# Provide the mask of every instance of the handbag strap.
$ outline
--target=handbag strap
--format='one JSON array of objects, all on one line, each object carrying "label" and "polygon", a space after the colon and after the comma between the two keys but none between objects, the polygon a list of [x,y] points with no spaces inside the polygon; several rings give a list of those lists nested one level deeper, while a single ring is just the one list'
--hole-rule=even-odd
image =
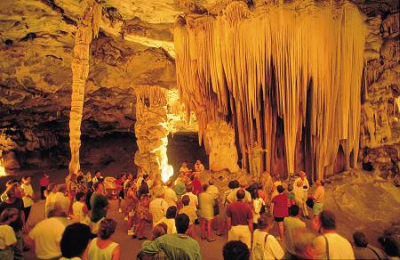
[{"label": "handbag strap", "polygon": [[369,248],[372,252],[373,250],[373,253],[377,256],[379,260],[381,260],[381,259],[380,255],[376,252],[376,250],[369,246],[366,247]]},{"label": "handbag strap", "polygon": [[329,254],[329,247],[328,240],[325,235],[322,236],[324,237],[326,244],[326,251],[327,259],[329,260],[330,259]]},{"label": "handbag strap", "polygon": [[[269,232],[268,234],[267,232],[264,238],[264,243],[263,247],[264,249],[267,242],[268,236],[270,236]],[[274,260],[276,259],[275,255],[273,253],[271,246],[269,246],[269,248],[271,251],[272,255],[274,255]]]}]

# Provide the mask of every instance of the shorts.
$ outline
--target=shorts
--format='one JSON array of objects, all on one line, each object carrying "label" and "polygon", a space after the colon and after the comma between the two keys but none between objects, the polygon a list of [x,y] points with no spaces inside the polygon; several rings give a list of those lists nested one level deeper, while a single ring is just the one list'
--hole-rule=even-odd
[{"label": "shorts", "polygon": [[312,209],[314,215],[318,215],[322,212],[323,208],[323,203],[317,203],[319,202],[315,203]]},{"label": "shorts", "polygon": [[125,194],[123,190],[121,190],[121,192],[120,190],[118,194],[119,198],[124,199],[124,196]]},{"label": "shorts", "polygon": [[284,221],[284,217],[274,217],[274,220],[277,222],[283,222]]}]

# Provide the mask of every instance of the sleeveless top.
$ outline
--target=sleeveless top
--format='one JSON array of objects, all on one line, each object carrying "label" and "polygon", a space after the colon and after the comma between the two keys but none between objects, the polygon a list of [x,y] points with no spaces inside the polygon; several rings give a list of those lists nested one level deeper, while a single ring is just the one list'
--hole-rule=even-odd
[{"label": "sleeveless top", "polygon": [[99,248],[97,244],[98,238],[94,238],[96,239],[93,239],[88,252],[88,259],[91,260],[111,260],[112,258],[112,254],[114,250],[118,245],[118,243],[113,242],[103,249]]}]

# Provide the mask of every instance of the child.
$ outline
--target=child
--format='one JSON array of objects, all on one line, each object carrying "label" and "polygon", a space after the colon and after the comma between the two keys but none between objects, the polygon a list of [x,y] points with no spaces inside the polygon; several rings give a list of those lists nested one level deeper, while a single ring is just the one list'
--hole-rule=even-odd
[{"label": "child", "polygon": [[73,216],[73,222],[76,222],[85,224],[89,224],[88,217],[88,211],[87,207],[85,203],[85,194],[82,192],[78,192],[75,197],[77,199],[76,200],[73,204],[72,208]]},{"label": "child", "polygon": [[195,237],[195,224],[194,226],[195,221],[197,218],[196,208],[193,207],[189,205],[190,203],[190,198],[187,194],[182,197],[182,201],[183,207],[179,212],[179,214],[185,214],[188,216],[190,221],[188,231],[185,233],[193,238]]}]

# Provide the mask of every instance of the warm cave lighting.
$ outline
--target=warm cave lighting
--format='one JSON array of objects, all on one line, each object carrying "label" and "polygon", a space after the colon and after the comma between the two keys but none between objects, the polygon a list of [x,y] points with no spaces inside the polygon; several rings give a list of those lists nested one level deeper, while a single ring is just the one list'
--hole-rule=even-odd
[{"label": "warm cave lighting", "polygon": [[172,177],[174,173],[173,167],[171,165],[167,164],[162,167],[161,176],[162,181],[165,183],[171,178],[169,177]]},{"label": "warm cave lighting", "polygon": [[4,167],[3,168],[2,160],[0,160],[0,178],[2,176],[6,176],[7,174]]}]

